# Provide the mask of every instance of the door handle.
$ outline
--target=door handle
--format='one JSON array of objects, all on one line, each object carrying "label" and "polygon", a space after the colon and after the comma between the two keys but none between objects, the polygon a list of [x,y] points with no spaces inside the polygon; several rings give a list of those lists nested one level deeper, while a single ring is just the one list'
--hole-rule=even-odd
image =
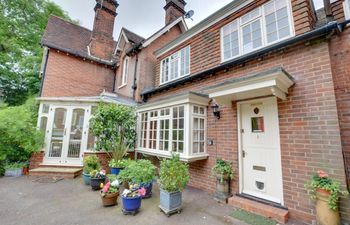
[{"label": "door handle", "polygon": [[66,136],[66,127],[64,130],[64,136]]},{"label": "door handle", "polygon": [[247,154],[246,151],[242,150],[242,157],[245,158]]}]

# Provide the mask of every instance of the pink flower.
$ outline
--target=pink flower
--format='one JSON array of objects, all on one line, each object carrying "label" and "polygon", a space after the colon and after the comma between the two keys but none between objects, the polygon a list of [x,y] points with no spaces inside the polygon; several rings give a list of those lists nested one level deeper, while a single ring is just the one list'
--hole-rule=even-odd
[{"label": "pink flower", "polygon": [[322,178],[327,178],[328,176],[328,174],[321,170],[320,170],[317,172],[319,177]]},{"label": "pink flower", "polygon": [[102,191],[105,193],[108,192],[108,191],[110,187],[110,182],[106,183],[107,184],[103,187]]},{"label": "pink flower", "polygon": [[138,194],[141,196],[145,196],[146,194],[146,189],[143,187],[138,190]]},{"label": "pink flower", "polygon": [[100,174],[105,175],[106,175],[106,170],[102,170],[101,169]]}]

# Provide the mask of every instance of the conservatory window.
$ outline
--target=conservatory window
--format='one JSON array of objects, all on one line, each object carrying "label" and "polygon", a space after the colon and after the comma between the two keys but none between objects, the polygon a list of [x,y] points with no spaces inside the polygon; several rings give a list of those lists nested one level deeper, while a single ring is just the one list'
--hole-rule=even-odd
[{"label": "conservatory window", "polygon": [[147,146],[147,133],[148,117],[148,113],[142,113],[141,116],[141,127],[140,142],[140,146],[144,148],[148,147]]},{"label": "conservatory window", "polygon": [[166,58],[161,61],[161,84],[166,83],[187,75],[190,73],[190,46],[188,46]]},{"label": "conservatory window", "polygon": [[184,147],[184,106],[180,106],[178,107],[174,107],[173,110],[173,120],[172,135],[173,139],[172,146],[172,150],[175,152],[183,153]]},{"label": "conservatory window", "polygon": [[257,8],[250,12],[222,27],[221,32],[222,60],[225,61],[253,51],[273,43],[287,38],[292,36],[292,21],[290,5],[287,0],[272,0],[262,6]]}]

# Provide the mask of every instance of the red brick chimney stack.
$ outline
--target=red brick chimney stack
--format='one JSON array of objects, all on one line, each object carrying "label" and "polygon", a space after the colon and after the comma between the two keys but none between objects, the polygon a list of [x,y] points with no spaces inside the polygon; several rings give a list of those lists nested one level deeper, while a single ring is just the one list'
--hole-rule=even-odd
[{"label": "red brick chimney stack", "polygon": [[164,8],[166,12],[165,19],[165,23],[166,25],[172,22],[178,18],[182,16],[186,13],[185,9],[185,5],[188,4],[183,0],[166,0],[166,4]]},{"label": "red brick chimney stack", "polygon": [[95,16],[93,29],[90,43],[89,48],[90,46],[90,54],[95,57],[105,60],[111,60],[114,48],[113,34],[115,18],[117,15],[116,10],[119,5],[116,0],[96,0],[96,4],[94,9],[95,11]]}]

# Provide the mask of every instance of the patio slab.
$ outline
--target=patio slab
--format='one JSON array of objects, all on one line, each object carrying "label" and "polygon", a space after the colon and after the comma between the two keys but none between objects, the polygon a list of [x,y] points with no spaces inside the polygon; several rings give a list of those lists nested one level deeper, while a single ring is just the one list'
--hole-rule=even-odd
[{"label": "patio slab", "polygon": [[33,178],[29,177],[22,177],[18,178],[0,178],[0,212],[1,224],[8,225],[19,225],[23,224],[30,225],[39,225],[43,224],[48,225],[105,225],[115,224],[150,225],[163,225],[167,224],[172,225],[178,224],[185,225],[200,225],[213,224],[217,225],[226,224],[244,225],[244,223],[237,221],[228,215],[234,210],[231,206],[226,205],[215,202],[210,195],[197,189],[191,188],[187,188],[183,194],[183,210],[181,214],[174,214],[169,218],[162,213],[158,208],[159,202],[159,192],[157,187],[154,187],[153,197],[142,201],[141,211],[135,216],[126,216],[122,214],[120,205],[108,208],[104,208],[101,204],[99,193],[92,191],[90,187],[84,185],[81,178],[73,180],[65,180],[55,183],[42,183],[32,182]]}]

